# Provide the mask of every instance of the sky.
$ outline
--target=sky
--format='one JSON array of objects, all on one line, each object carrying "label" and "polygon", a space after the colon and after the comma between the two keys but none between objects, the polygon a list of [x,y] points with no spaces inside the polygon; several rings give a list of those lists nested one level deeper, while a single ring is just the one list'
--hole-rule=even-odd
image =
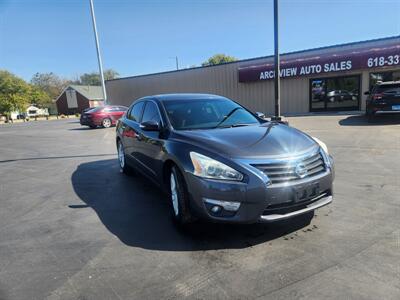
[{"label": "sky", "polygon": [[[181,68],[199,65],[209,57],[217,53],[223,53],[242,59],[264,56],[273,54],[273,0],[140,0],[94,0],[99,36],[104,68],[112,68],[119,72],[121,77],[174,70],[176,55]],[[0,0],[0,69],[5,69],[27,80],[37,72],[53,72],[63,77],[74,79],[84,72],[98,71],[98,67],[90,11],[89,0]],[[280,53],[288,52],[344,43],[400,35],[400,0],[280,0]]]}]

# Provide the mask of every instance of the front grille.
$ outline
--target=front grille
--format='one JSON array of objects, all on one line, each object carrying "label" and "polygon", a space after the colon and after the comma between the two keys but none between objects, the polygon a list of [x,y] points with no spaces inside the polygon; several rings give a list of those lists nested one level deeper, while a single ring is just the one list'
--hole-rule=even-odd
[{"label": "front grille", "polygon": [[[320,152],[313,154],[313,155],[294,160],[283,161],[267,163],[268,164],[252,164],[253,167],[255,167],[265,173],[270,179],[272,184],[275,184],[300,180],[300,179],[312,177],[325,172],[326,169],[323,158]],[[303,172],[301,175],[296,169],[300,166]]]}]

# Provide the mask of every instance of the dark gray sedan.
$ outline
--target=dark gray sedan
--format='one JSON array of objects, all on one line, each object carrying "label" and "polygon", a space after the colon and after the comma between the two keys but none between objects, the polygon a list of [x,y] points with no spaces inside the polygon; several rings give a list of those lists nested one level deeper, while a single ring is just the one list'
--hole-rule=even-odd
[{"label": "dark gray sedan", "polygon": [[332,185],[334,178],[334,166],[325,144],[296,129],[280,123],[267,121],[232,100],[219,96],[203,94],[170,94],[145,97],[134,102],[126,113],[118,122],[116,140],[121,171],[125,173],[139,173],[147,177],[166,191],[170,199],[172,215],[178,223],[184,224],[199,218],[220,222],[245,223],[268,222],[286,219],[309,212],[326,205],[332,201]]}]

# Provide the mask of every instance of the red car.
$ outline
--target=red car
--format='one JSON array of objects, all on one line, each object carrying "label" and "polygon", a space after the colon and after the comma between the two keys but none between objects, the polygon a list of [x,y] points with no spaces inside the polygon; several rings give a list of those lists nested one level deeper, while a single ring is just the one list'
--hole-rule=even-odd
[{"label": "red car", "polygon": [[91,128],[95,128],[101,126],[104,128],[108,128],[117,123],[118,119],[120,119],[123,115],[129,108],[122,106],[108,106],[96,107],[85,112],[81,114],[80,120],[80,124],[85,126],[89,126]]}]

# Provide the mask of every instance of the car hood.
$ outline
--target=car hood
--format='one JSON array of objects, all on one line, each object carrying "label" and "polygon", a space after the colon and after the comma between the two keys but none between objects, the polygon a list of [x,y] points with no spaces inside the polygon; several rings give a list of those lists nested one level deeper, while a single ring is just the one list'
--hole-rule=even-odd
[{"label": "car hood", "polygon": [[318,147],[317,143],[307,135],[296,129],[282,124],[269,122],[261,125],[254,125],[232,128],[227,128],[204,130],[180,131],[176,131],[174,137],[179,140],[194,144],[205,149],[233,158],[255,159],[260,158],[273,158],[292,157],[312,150]]}]

